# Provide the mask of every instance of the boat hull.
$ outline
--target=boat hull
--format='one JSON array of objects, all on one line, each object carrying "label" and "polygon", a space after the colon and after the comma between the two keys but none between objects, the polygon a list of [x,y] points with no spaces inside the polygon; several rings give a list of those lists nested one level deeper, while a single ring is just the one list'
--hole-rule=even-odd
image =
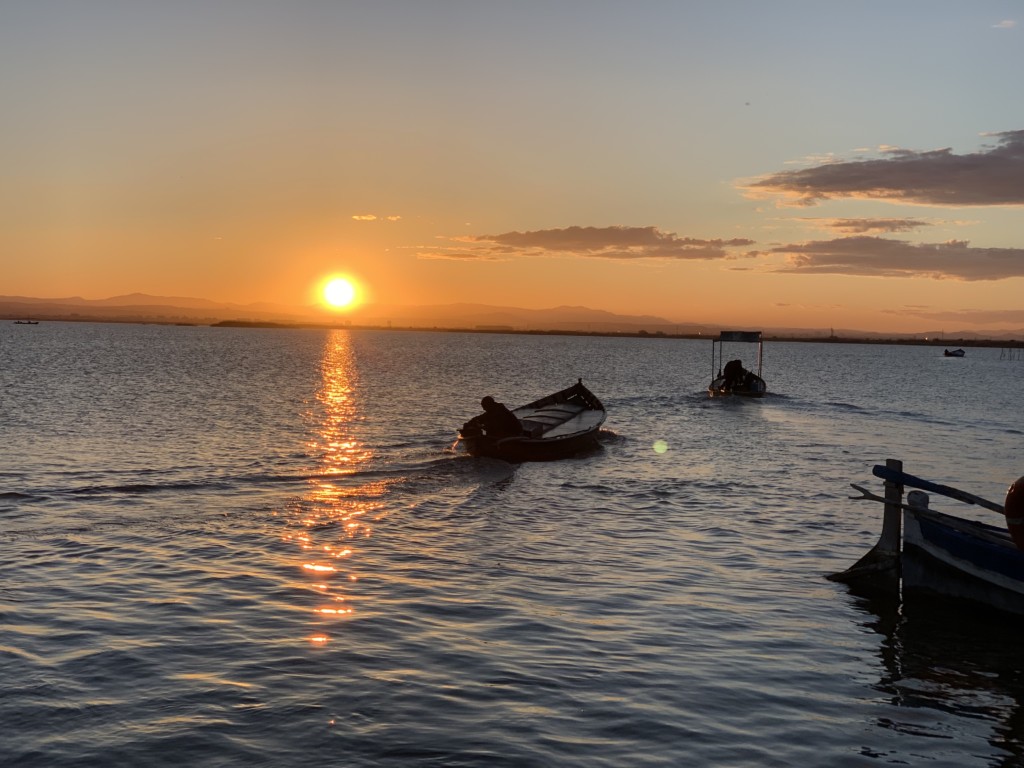
[{"label": "boat hull", "polygon": [[599,447],[597,429],[590,432],[563,439],[546,440],[523,437],[512,437],[495,440],[484,436],[463,438],[467,452],[472,456],[497,458],[516,463],[528,461],[546,461],[564,459]]},{"label": "boat hull", "polygon": [[748,382],[738,386],[728,384],[724,377],[719,377],[712,381],[708,388],[709,396],[714,397],[737,396],[755,398],[763,397],[767,391],[767,386],[764,380],[754,374],[748,374]]},{"label": "boat hull", "polygon": [[1024,615],[1024,552],[1018,549],[1005,529],[932,511],[909,511],[904,511],[902,573],[903,591],[917,591],[968,600],[1011,613]]},{"label": "boat hull", "polygon": [[473,456],[497,458],[512,462],[547,461],[567,458],[598,447],[598,434],[607,414],[601,401],[580,382],[572,386],[512,410],[523,426],[523,435],[492,437],[475,430],[462,429],[460,438],[467,452]]}]

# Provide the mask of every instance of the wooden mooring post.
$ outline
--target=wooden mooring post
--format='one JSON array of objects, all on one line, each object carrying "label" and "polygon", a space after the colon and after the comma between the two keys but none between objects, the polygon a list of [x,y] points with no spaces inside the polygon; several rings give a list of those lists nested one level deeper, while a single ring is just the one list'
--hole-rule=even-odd
[{"label": "wooden mooring post", "polygon": [[[884,482],[885,492],[885,500],[882,532],[878,541],[873,548],[852,566],[844,571],[832,574],[827,577],[831,580],[896,593],[899,587],[902,525],[902,506],[903,486],[889,479]],[[886,468],[898,473],[902,472],[902,462],[894,459],[887,459]]]}]

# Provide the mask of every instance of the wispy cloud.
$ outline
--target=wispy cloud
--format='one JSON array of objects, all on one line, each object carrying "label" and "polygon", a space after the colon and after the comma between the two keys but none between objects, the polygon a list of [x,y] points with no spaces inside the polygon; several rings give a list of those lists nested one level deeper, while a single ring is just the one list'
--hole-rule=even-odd
[{"label": "wispy cloud", "polygon": [[458,237],[453,240],[459,244],[451,248],[432,249],[418,253],[420,258],[476,258],[485,260],[537,257],[568,257],[631,260],[637,259],[706,260],[739,258],[746,255],[732,250],[748,247],[755,242],[746,238],[722,239],[705,239],[679,236],[673,233],[663,232],[655,227],[587,227],[573,226],[568,228]]},{"label": "wispy cloud", "polygon": [[888,277],[918,277],[972,281],[1005,279],[1024,276],[1024,248],[972,248],[968,241],[952,241],[934,244],[924,243],[917,244],[877,237],[860,236],[779,246],[767,252],[785,255],[789,263],[773,270],[791,273],[834,274]]},{"label": "wispy cloud", "polygon": [[357,214],[350,217],[354,220],[359,221],[382,221],[395,222],[401,220],[401,216],[395,215],[383,216],[383,217],[372,214]]},{"label": "wispy cloud", "polygon": [[416,249],[418,258],[426,260],[476,261],[507,261],[510,257],[503,257],[496,254],[491,254],[483,252],[478,249],[438,248],[421,247]]},{"label": "wispy cloud", "polygon": [[879,158],[829,162],[804,169],[774,173],[739,184],[747,195],[754,198],[779,197],[785,205],[810,206],[829,199],[854,198],[937,206],[959,206],[1024,205],[1024,129],[991,134],[997,142],[975,153],[956,155],[949,148],[927,151],[885,148]]},{"label": "wispy cloud", "polygon": [[910,218],[804,218],[800,220],[821,228],[847,234],[865,234],[875,232],[885,232],[890,233],[911,231],[923,227],[932,226],[931,222]]},{"label": "wispy cloud", "polygon": [[1003,20],[992,26],[993,28],[1002,29],[1011,29],[1016,26],[1017,22],[1013,20]]},{"label": "wispy cloud", "polygon": [[886,310],[887,313],[942,322],[985,325],[1024,325],[1024,310],[971,309],[951,310],[935,310],[929,307],[911,307]]}]

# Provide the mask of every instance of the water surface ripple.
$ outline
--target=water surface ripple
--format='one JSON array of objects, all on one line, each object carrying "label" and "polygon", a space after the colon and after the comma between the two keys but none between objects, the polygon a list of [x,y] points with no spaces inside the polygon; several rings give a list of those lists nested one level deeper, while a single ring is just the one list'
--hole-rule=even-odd
[{"label": "water surface ripple", "polygon": [[[871,484],[870,466],[895,456],[914,472],[996,500],[1022,471],[1019,416],[1024,366],[986,348],[952,360],[931,347],[769,343],[764,357],[769,396],[760,401],[708,400],[711,343],[685,340],[44,323],[0,328],[0,764],[6,766],[682,766],[1024,765],[1024,659],[1016,624],[946,606],[894,606],[869,603],[822,577],[851,564],[877,540],[881,509],[847,500],[850,482]],[[581,378],[610,409],[599,449],[568,461],[517,465],[466,456],[453,441],[484,393],[515,406]]]}]

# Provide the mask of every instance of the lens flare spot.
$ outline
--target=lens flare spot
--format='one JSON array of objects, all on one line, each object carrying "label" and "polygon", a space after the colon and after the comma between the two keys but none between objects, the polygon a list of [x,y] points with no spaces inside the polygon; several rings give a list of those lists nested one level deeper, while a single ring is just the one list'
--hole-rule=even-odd
[{"label": "lens flare spot", "polygon": [[658,454],[664,454],[668,449],[668,445],[666,441],[658,439],[654,442],[653,447],[654,452]]}]

